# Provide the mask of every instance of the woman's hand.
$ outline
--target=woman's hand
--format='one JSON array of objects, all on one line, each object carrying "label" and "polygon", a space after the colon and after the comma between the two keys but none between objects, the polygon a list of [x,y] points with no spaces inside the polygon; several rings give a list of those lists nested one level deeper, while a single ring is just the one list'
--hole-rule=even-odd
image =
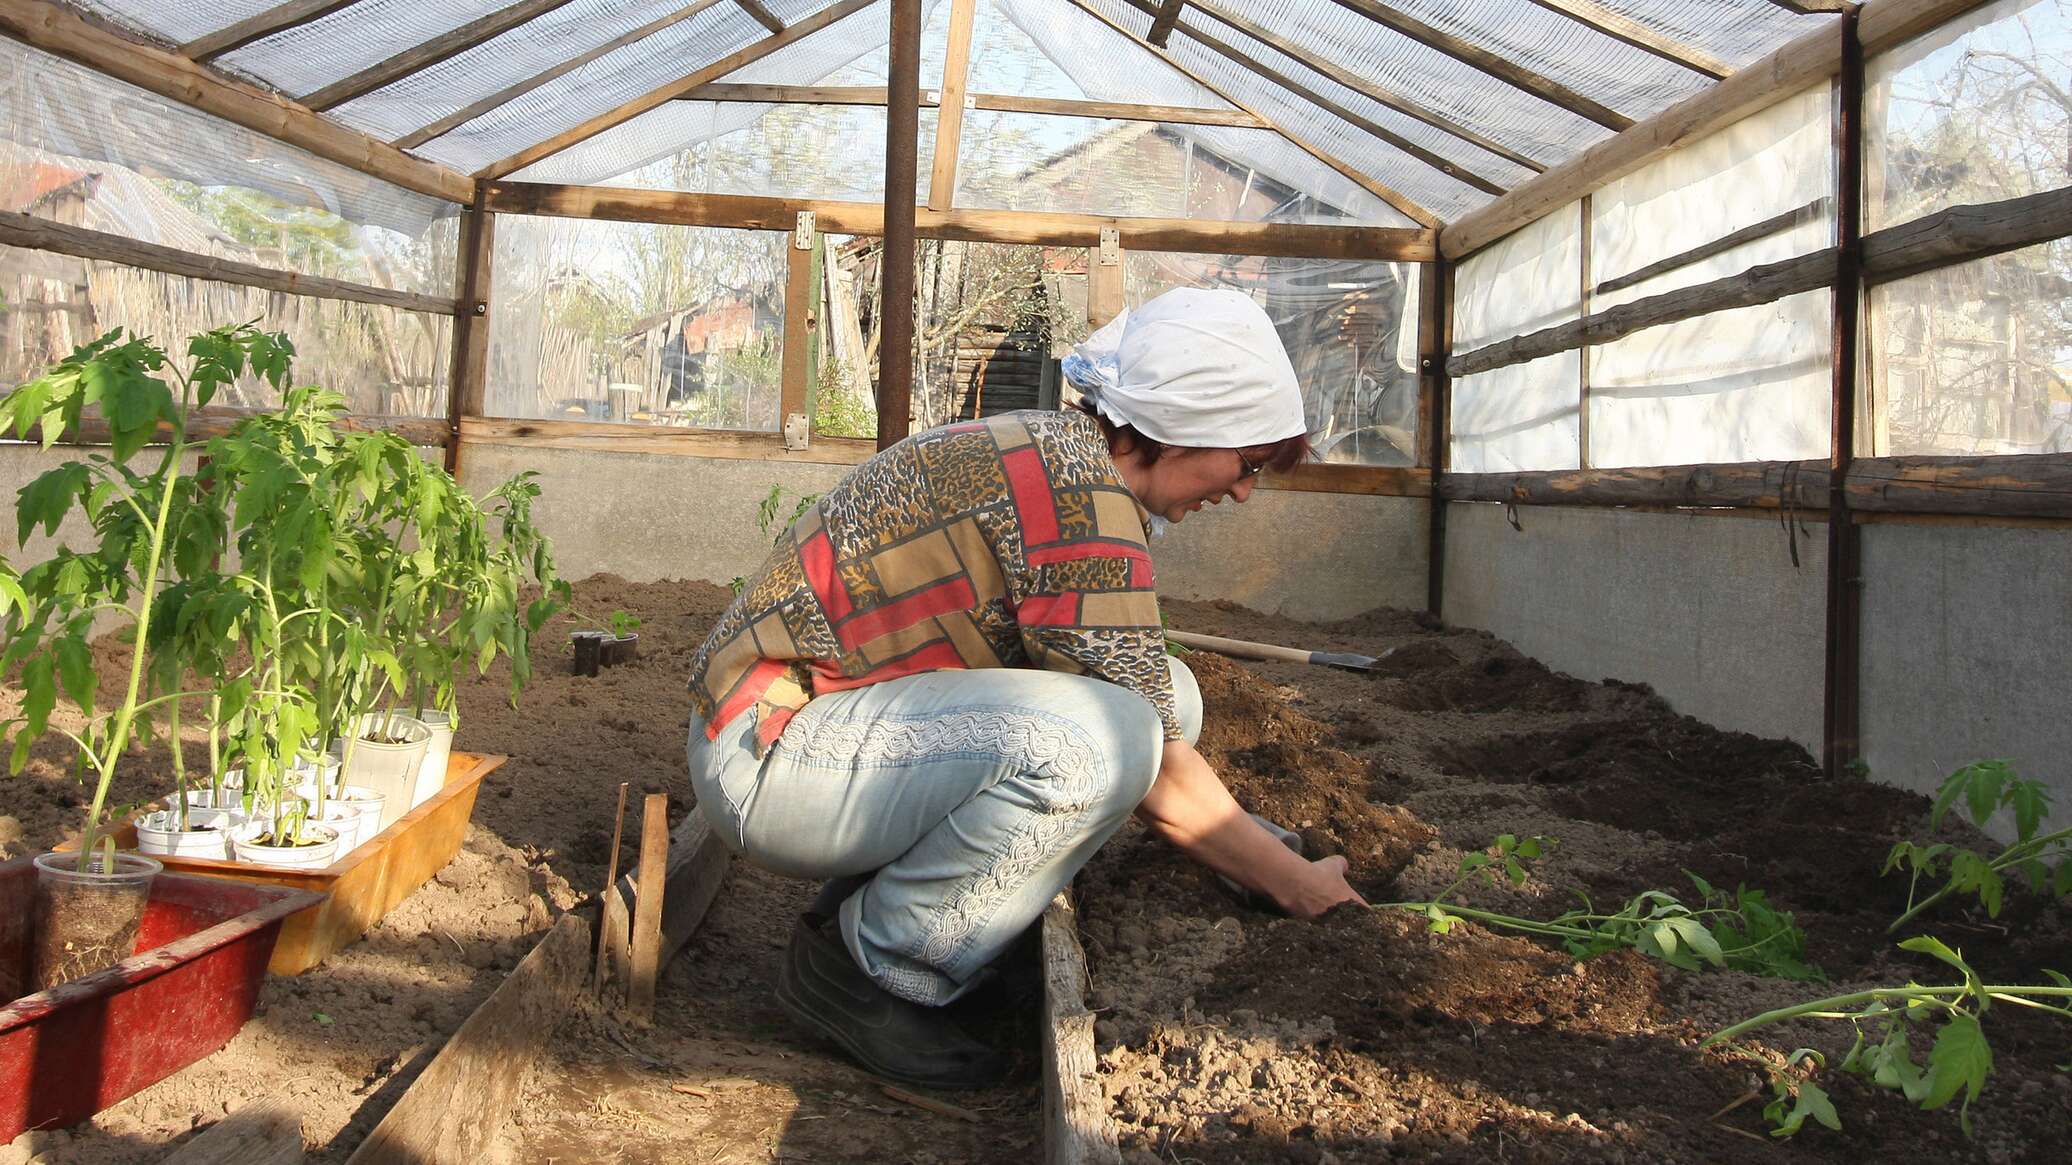
[{"label": "woman's hand", "polygon": [[1312,861],[1287,889],[1285,894],[1274,894],[1276,902],[1290,915],[1303,918],[1318,917],[1338,905],[1349,903],[1366,906],[1365,899],[1346,881],[1347,861],[1343,856],[1331,856]]},{"label": "woman's hand", "polygon": [[1315,917],[1344,902],[1365,903],[1345,880],[1347,861],[1341,856],[1308,861],[1291,852],[1240,808],[1204,758],[1190,745],[1177,741],[1167,743],[1159,775],[1137,811],[1137,817],[1195,861],[1271,899],[1286,912],[1297,917]]}]

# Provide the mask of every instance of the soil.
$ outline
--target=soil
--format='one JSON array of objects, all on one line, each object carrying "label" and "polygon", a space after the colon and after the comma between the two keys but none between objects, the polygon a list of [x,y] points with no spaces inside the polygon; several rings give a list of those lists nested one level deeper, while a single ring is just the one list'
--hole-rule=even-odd
[{"label": "soil", "polygon": [[[1352,883],[1371,902],[1429,899],[1456,879],[1460,858],[1504,833],[1559,839],[1522,887],[1471,888],[1470,905],[1547,918],[1586,898],[1602,906],[1654,887],[1695,899],[1686,869],[1724,888],[1747,883],[1796,916],[1831,983],[1797,983],[1729,971],[1685,972],[1628,951],[1579,960],[1553,945],[1468,924],[1440,936],[1408,911],[1341,908],[1314,922],[1253,910],[1134,824],[1101,852],[1078,880],[1103,1084],[1130,1161],[1724,1161],[1909,1159],[2002,1162],[2054,1159],[2072,1100],[2063,1022],[1996,1007],[1986,1020],[1996,1067],[1966,1140],[1952,1111],[1922,1112],[1833,1068],[1820,1074],[1845,1123],[1840,1134],[1813,1126],[1788,1143],[1772,1141],[1759,1113],[1769,1094],[1731,1106],[1767,1079],[1757,1062],[1809,1044],[1839,1063],[1851,1040],[1849,1025],[1809,1020],[1759,1033],[1748,1054],[1696,1048],[1711,1031],[1777,1006],[1875,985],[1947,980],[1937,964],[1897,951],[1883,929],[1905,905],[1904,881],[1878,875],[1892,842],[1925,831],[1926,799],[1862,781],[1827,782],[1798,745],[1717,730],[1675,713],[1642,686],[1558,675],[1483,633],[1448,629],[1422,616],[1384,611],[1320,628],[1217,604],[1168,603],[1172,623],[1191,631],[1387,657],[1377,675],[1188,655],[1205,694],[1203,750],[1246,808],[1300,831],[1309,855],[1345,854]],[[2072,933],[2057,907],[2028,898],[1996,922],[1948,908],[1931,927],[1999,981],[2041,982],[2041,968],[2072,964]]]},{"label": "soil", "polygon": [[57,882],[38,876],[34,896],[35,916],[40,920],[34,934],[30,990],[38,991],[103,970],[132,955],[149,891],[149,883],[105,886],[76,882]]},{"label": "soil", "polygon": [[[1626,953],[1579,962],[1545,945],[1468,926],[1438,937],[1400,911],[1296,922],[1245,908],[1203,873],[1133,827],[1100,854],[1080,884],[1105,1089],[1135,1161],[1588,1160],[1697,1161],[1866,1156],[2009,1162],[2039,1159],[2064,1124],[2072,1089],[2049,1065],[2064,1058],[2064,1029],[1992,1011],[1996,1072],[1965,1142],[1950,1112],[1925,1113],[1827,1072],[1847,1128],[1769,1144],[1752,1103],[1707,1121],[1753,1084],[1753,1063],[1693,1047],[1718,1026],[1809,995],[1807,986],[1733,973],[1686,974]],[[1881,933],[1905,892],[1875,874],[1890,840],[1918,830],[1922,800],[1871,785],[1824,783],[1794,746],[1714,731],[1674,715],[1642,687],[1561,677],[1486,636],[1387,611],[1322,628],[1207,604],[1171,603],[1173,623],[1191,630],[1389,656],[1378,675],[1192,657],[1210,711],[1203,746],[1247,806],[1298,829],[1311,853],[1343,853],[1370,900],[1429,895],[1450,882],[1462,854],[1502,832],[1558,836],[1560,845],[1522,889],[1474,892],[1473,903],[1519,913],[1558,913],[1578,888],[1605,902],[1649,886],[1682,889],[1683,866],[1726,886],[1745,879],[1797,914],[1836,989],[1940,973],[1894,951]],[[260,1097],[294,1105],[315,1162],[343,1162],[451,1034],[555,920],[603,885],[618,786],[669,793],[672,822],[693,809],[681,751],[688,659],[731,596],[723,586],[594,578],[577,585],[577,609],[634,611],[642,620],[640,657],[592,677],[572,676],[566,617],[541,632],[532,683],[513,709],[503,666],[463,683],[456,748],[513,758],[484,782],[462,853],[358,942],[301,977],[267,979],[256,1020],[219,1053],[68,1132],[33,1134],[0,1151],[0,1163],[127,1165],[158,1160],[195,1130]],[[980,1118],[973,1124],[904,1104],[784,1018],[768,992],[790,923],[814,889],[736,863],[704,925],[663,977],[654,1026],[634,1028],[585,1003],[563,1026],[489,1162],[1025,1161],[1039,1156],[1041,1093],[1028,1063],[1006,1089],[944,1096]],[[1993,978],[2033,977],[2038,966],[2072,967],[2072,941],[2057,910],[2018,898],[1996,923],[1945,910],[1936,924]],[[86,799],[55,743],[45,742],[20,778],[0,782],[0,855],[46,848],[76,829]],[[134,805],[169,789],[162,747],[127,759],[113,802]],[[1806,1023],[1770,1036],[1771,1049],[1844,1043],[1832,1025]],[[1033,1060],[1036,1044],[1011,999],[994,1020]],[[100,644],[96,659],[106,685],[123,672],[121,644]],[[20,689],[0,684],[0,720],[12,714]]]}]

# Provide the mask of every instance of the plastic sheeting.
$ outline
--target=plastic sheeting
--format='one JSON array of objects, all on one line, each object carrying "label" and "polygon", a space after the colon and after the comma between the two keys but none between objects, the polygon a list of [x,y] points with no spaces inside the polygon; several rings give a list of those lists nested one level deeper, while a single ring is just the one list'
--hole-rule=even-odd
[{"label": "plastic sheeting", "polygon": [[1955,205],[1988,203],[2072,185],[2072,153],[2065,146],[2072,127],[2072,0],[1998,0],[1951,24],[1867,62],[1866,120],[1867,230],[1894,225]]},{"label": "plastic sheeting", "polygon": [[[1453,380],[1451,390],[1449,469],[1462,473],[1579,468],[1580,354],[1573,350]],[[1457,353],[1580,318],[1582,247],[1580,204],[1573,204],[1539,220],[1469,258],[1456,269],[1453,350]]]},{"label": "plastic sheeting", "polygon": [[[72,168],[101,173],[149,174],[158,183],[182,182],[221,193],[244,191],[249,211],[286,225],[325,229],[339,238],[325,253],[343,265],[306,266],[277,260],[272,264],[309,273],[380,283],[376,265],[388,265],[401,288],[437,294],[452,293],[451,268],[411,263],[410,248],[430,233],[451,237],[456,205],[403,189],[12,40],[0,39],[0,140],[28,153],[55,156]],[[145,241],[160,241],[141,220],[123,232]]]},{"label": "plastic sheeting", "polygon": [[500,217],[493,266],[490,360],[486,416],[609,421],[770,432],[777,428],[788,233],[513,216]]},{"label": "plastic sheeting", "polygon": [[[1648,329],[1586,352],[1589,389],[1588,464],[1599,467],[1797,459],[1824,456],[1830,444],[1831,293],[1823,290]],[[1789,212],[1800,212],[1790,226],[1623,289],[1591,296],[1591,312],[1733,275],[1753,267],[1832,245],[1832,95],[1824,85],[1717,132],[1603,188],[1591,197],[1590,272],[1593,285],[1604,283]]]},{"label": "plastic sheeting", "polygon": [[1872,288],[1869,305],[1877,328],[1861,421],[1875,455],[1983,455],[2072,452],[2072,373],[2065,356],[2072,348],[2072,323],[2066,309],[2072,302],[2072,240],[2062,240],[1928,272]]},{"label": "plastic sheeting", "polygon": [[[291,383],[320,384],[345,394],[350,410],[367,413],[443,417],[446,413],[452,319],[381,306],[281,294],[49,253],[0,247],[0,381],[16,385],[71,352],[73,348],[117,326],[151,338],[184,363],[186,337],[230,323],[257,319],[266,330],[286,332],[296,348]],[[280,396],[259,376],[247,376],[218,395],[215,403],[249,407],[278,406]]]},{"label": "plastic sheeting", "polygon": [[1417,264],[1129,251],[1125,256],[1124,300],[1132,309],[1172,287],[1231,288],[1247,293],[1266,310],[1289,353],[1303,391],[1305,414],[1316,449],[1327,462],[1406,467],[1417,463],[1418,438],[1417,329]]}]

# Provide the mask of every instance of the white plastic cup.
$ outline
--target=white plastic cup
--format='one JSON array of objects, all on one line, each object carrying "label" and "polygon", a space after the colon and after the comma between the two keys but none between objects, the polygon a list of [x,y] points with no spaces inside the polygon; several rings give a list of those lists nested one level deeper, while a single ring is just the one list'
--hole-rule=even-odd
[{"label": "white plastic cup", "polygon": [[420,766],[410,804],[414,808],[435,796],[444,786],[449,766],[454,730],[452,718],[443,711],[436,709],[419,709],[416,716],[427,725],[432,735],[423,760]]},{"label": "white plastic cup", "polygon": [[198,807],[190,802],[187,817],[187,828],[182,830],[177,809],[158,810],[141,815],[135,821],[139,850],[142,854],[227,861],[231,854],[230,833],[245,822],[244,814],[235,810]]},{"label": "white plastic cup", "polygon": [[285,868],[320,869],[331,864],[338,854],[339,831],[321,823],[305,822],[300,828],[300,835],[314,840],[316,844],[297,846],[283,846],[259,843],[254,839],[271,832],[274,823],[269,819],[247,821],[232,833],[233,852],[238,861]]},{"label": "white plastic cup", "polygon": [[[410,809],[420,769],[431,739],[431,728],[413,717],[372,712],[359,718],[359,739],[344,742],[346,784],[363,787],[385,798],[380,825],[385,830]],[[399,744],[367,740],[365,734],[385,729],[404,738]]]}]

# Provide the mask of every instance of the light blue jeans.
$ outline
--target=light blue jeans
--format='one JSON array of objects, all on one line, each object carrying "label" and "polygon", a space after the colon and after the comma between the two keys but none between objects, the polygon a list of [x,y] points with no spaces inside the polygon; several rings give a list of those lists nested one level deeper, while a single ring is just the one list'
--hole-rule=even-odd
[{"label": "light blue jeans", "polygon": [[[1139,804],[1158,774],[1164,737],[1152,704],[1125,688],[1092,678],[1028,668],[931,672],[814,698],[792,720],[760,761],[752,752],[753,712],[742,714],[710,742],[694,713],[688,743],[689,772],[703,812],[723,841],[757,865],[787,876],[824,880],[869,875],[836,911],[841,934],[852,955],[874,981],[904,999],[927,1005],[947,1004],[974,984],[979,972],[1023,932]],[[1192,742],[1202,721],[1199,689],[1187,667],[1170,659],[1182,731]]]}]

